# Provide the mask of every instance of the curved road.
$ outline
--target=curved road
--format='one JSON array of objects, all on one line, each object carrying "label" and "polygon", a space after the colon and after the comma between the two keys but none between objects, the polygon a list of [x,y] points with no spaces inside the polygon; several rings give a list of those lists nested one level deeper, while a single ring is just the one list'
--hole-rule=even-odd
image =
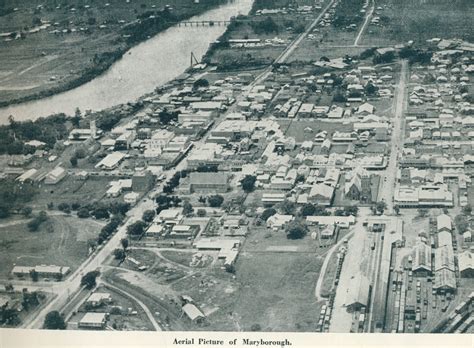
[{"label": "curved road", "polygon": [[162,329],[158,323],[156,321],[151,312],[146,305],[137,298],[134,296],[111,284],[103,280],[100,282],[107,287],[110,288],[126,297],[127,297],[131,299],[139,305],[143,310],[152,324],[156,332],[157,331],[162,331]]}]

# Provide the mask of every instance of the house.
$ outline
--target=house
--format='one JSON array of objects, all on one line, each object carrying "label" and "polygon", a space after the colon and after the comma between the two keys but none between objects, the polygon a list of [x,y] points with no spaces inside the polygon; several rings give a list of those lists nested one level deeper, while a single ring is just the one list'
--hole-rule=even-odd
[{"label": "house", "polygon": [[348,228],[352,225],[355,224],[355,220],[356,220],[354,216],[350,215],[351,216],[307,216],[306,219],[309,225],[335,225],[340,227],[341,228]]},{"label": "house", "polygon": [[189,303],[186,303],[182,308],[183,311],[190,320],[194,323],[198,324],[202,323],[205,319],[205,315],[193,304]]},{"label": "house", "polygon": [[351,278],[351,284],[346,295],[344,305],[347,309],[348,312],[353,312],[359,310],[363,308],[368,308],[369,302],[369,298],[371,287],[369,279],[361,273],[358,273]]},{"label": "house", "polygon": [[103,305],[104,304],[108,304],[112,302],[112,298],[110,294],[108,293],[100,292],[96,292],[92,294],[91,294],[87,300],[86,301],[86,305],[88,305],[92,307],[98,307]]},{"label": "house", "polygon": [[357,115],[363,116],[373,114],[375,110],[375,108],[372,104],[368,103],[364,103],[359,106],[356,112]]},{"label": "house", "polygon": [[167,225],[175,225],[180,223],[183,218],[182,212],[182,208],[168,208],[170,209],[166,209],[162,210],[155,218],[153,222],[160,223]]},{"label": "house", "polygon": [[294,219],[294,215],[288,215],[278,214],[279,213],[275,214],[269,218],[268,218],[266,223],[267,227],[276,230],[283,228],[286,224],[290,222]]},{"label": "house", "polygon": [[146,237],[157,238],[162,235],[165,229],[165,227],[161,224],[154,223],[150,225],[146,231],[145,234]]},{"label": "house", "polygon": [[269,193],[263,193],[262,198],[262,202],[264,206],[271,206],[275,204],[283,202],[286,198],[286,197],[285,193],[271,193],[267,192]]},{"label": "house", "polygon": [[336,225],[326,225],[320,232],[321,238],[324,239],[329,239],[333,238],[336,233],[336,229],[337,229]]},{"label": "house", "polygon": [[320,153],[323,155],[328,156],[330,152],[331,147],[332,145],[330,140],[329,139],[325,139],[321,145]]},{"label": "house", "polygon": [[103,313],[87,312],[84,316],[79,322],[78,324],[79,328],[90,329],[104,329],[106,324],[107,318],[107,313]]},{"label": "house", "polygon": [[135,205],[137,202],[140,196],[140,194],[136,192],[130,192],[124,195],[124,201],[125,203],[129,203],[131,205]]},{"label": "house", "polygon": [[465,243],[469,243],[472,242],[472,233],[469,231],[467,231],[463,233],[463,239]]},{"label": "house", "polygon": [[204,173],[194,172],[190,174],[190,193],[196,192],[203,193],[223,193],[227,192],[229,188],[229,183],[228,185],[229,178],[228,174],[224,173]]}]

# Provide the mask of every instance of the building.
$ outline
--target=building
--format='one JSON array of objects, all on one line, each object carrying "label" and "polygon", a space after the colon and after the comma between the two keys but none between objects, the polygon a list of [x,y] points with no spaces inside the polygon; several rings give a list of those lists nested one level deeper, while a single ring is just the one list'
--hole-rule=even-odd
[{"label": "building", "polygon": [[395,190],[394,199],[395,205],[404,208],[416,208],[425,207],[429,208],[440,207],[440,208],[453,206],[453,195],[445,185],[436,186],[434,185],[424,185],[419,187],[401,186]]},{"label": "building", "polygon": [[278,214],[278,213],[268,218],[266,223],[267,227],[276,230],[283,228],[285,226],[294,219],[294,215],[288,215]]},{"label": "building", "polygon": [[346,307],[348,312],[353,312],[359,310],[363,308],[368,308],[370,297],[371,287],[369,279],[365,276],[360,273],[358,273],[351,278],[351,284],[346,295],[344,306]]},{"label": "building", "polygon": [[437,231],[439,232],[446,231],[451,232],[452,228],[452,222],[451,218],[447,215],[446,214],[442,214],[437,217]]},{"label": "building", "polygon": [[341,228],[348,228],[352,225],[355,224],[355,220],[356,220],[354,216],[350,215],[351,216],[307,216],[306,219],[309,225],[335,225],[340,227]]},{"label": "building", "polygon": [[188,303],[181,308],[186,315],[193,323],[197,323],[197,324],[201,323],[205,320],[205,316],[194,304]]},{"label": "building", "polygon": [[414,248],[413,262],[412,267],[413,274],[416,276],[424,276],[431,275],[432,271],[432,267],[431,248],[430,246],[420,241],[418,241]]},{"label": "building", "polygon": [[433,287],[438,293],[444,293],[453,292],[457,289],[455,274],[454,272],[445,268],[444,268],[436,272],[435,273],[435,281]]},{"label": "building", "polygon": [[131,205],[135,205],[137,202],[140,196],[140,194],[136,192],[130,192],[124,195],[124,202],[129,204]]},{"label": "building", "polygon": [[110,294],[108,293],[100,292],[96,292],[92,294],[91,294],[87,300],[86,301],[86,305],[93,307],[97,307],[101,306],[105,304],[108,304],[112,302],[112,298]]},{"label": "building", "polygon": [[331,186],[324,184],[314,184],[312,186],[308,196],[308,201],[312,203],[328,206],[332,205],[333,200],[335,191],[335,188]]},{"label": "building", "polygon": [[106,325],[107,317],[107,313],[101,313],[87,312],[84,316],[79,322],[78,324],[79,328],[88,329],[104,329]]},{"label": "building", "polygon": [[204,173],[194,172],[189,175],[190,179],[190,187],[189,189],[190,193],[196,192],[201,193],[224,193],[228,191],[229,187],[228,180],[229,182],[229,175],[224,173]]},{"label": "building", "polygon": [[471,251],[465,251],[465,252],[458,254],[458,259],[459,271],[462,278],[474,278],[474,258]]},{"label": "building", "polygon": [[435,265],[434,269],[436,273],[437,272],[443,269],[447,269],[454,272],[455,271],[454,260],[454,252],[452,246],[446,245],[441,247],[440,247],[435,250]]},{"label": "building", "polygon": [[264,206],[271,206],[275,204],[283,202],[286,198],[286,197],[285,193],[263,193],[262,198],[262,202]]},{"label": "building", "polygon": [[363,168],[359,167],[359,168],[352,172],[350,176],[348,181],[345,182],[344,189],[344,193],[345,197],[351,200],[359,200],[365,203],[372,202],[372,178],[370,174]]},{"label": "building", "polygon": [[43,183],[47,184],[54,185],[58,183],[64,178],[66,177],[67,173],[65,169],[61,167],[56,167],[56,168],[49,172],[46,176]]},{"label": "building", "polygon": [[66,267],[51,265],[38,265],[36,266],[15,266],[12,270],[12,274],[21,277],[25,276],[29,276],[32,272],[36,272],[39,277],[48,278],[54,278],[60,280],[70,272],[70,268]]},{"label": "building", "polygon": [[108,170],[112,170],[118,167],[119,163],[125,158],[125,154],[118,152],[114,152],[108,155],[95,165],[95,168],[99,169]]},{"label": "building", "polygon": [[132,177],[132,190],[136,192],[146,192],[152,188],[154,184],[155,180],[155,175],[153,175],[151,171],[142,171],[134,173]]}]

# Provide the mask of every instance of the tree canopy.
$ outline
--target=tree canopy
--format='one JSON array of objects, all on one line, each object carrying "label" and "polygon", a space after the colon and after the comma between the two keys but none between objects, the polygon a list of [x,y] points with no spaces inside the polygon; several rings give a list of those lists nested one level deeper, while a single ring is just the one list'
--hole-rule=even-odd
[{"label": "tree canopy", "polygon": [[45,318],[43,327],[46,329],[53,330],[65,330],[67,326],[64,320],[64,319],[58,311],[52,311],[47,314]]}]

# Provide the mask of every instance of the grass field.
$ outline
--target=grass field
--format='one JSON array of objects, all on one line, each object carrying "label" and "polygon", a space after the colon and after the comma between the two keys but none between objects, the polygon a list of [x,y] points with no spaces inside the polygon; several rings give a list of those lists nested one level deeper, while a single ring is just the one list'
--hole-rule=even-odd
[{"label": "grass field", "polygon": [[387,18],[383,21],[384,25],[379,27],[369,26],[367,31],[360,42],[361,45],[368,45],[381,46],[396,43],[400,43],[412,40],[422,43],[427,39],[438,37],[441,38],[459,38],[472,41],[474,38],[474,32],[472,29],[472,20],[474,13],[474,2],[470,0],[457,0],[453,1],[435,0],[376,0],[376,5],[384,9],[380,11],[380,15]]},{"label": "grass field", "polygon": [[[73,270],[78,267],[88,254],[88,247],[87,243],[88,239],[95,237],[103,226],[92,220],[85,220],[67,216],[50,216],[47,222],[43,223],[37,232],[30,232],[27,228],[26,224],[28,220],[20,221],[12,225],[1,225],[0,230],[0,263],[2,266],[0,269],[0,277],[8,277],[14,265],[18,265],[31,266],[45,264],[49,265],[68,266]],[[12,219],[2,220],[2,224],[5,224]]]}]

